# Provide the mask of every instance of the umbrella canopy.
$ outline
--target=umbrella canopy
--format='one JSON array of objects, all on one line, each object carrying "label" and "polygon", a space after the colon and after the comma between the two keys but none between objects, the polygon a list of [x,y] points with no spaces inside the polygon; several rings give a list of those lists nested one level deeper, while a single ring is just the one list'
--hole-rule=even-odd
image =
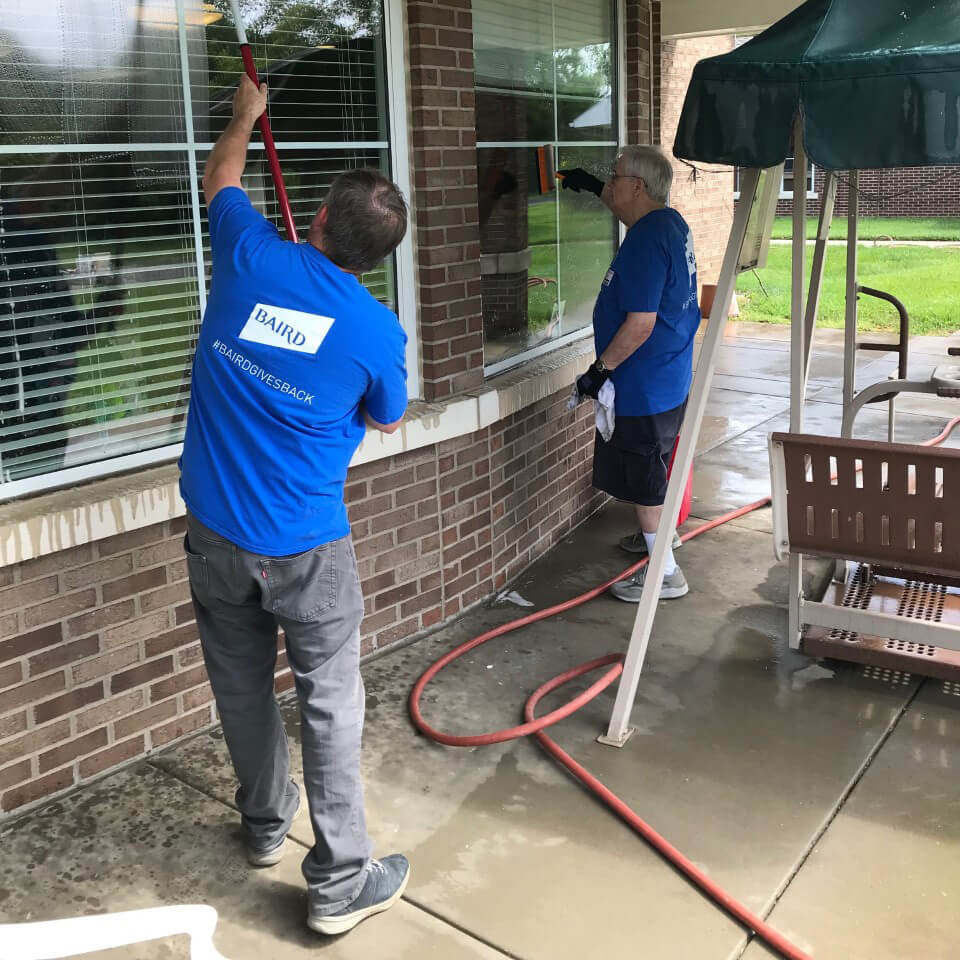
[{"label": "umbrella canopy", "polygon": [[807,153],[822,168],[838,170],[960,163],[960,0],[809,0],[798,9],[733,52],[701,61],[694,70],[679,124],[673,152],[681,159],[764,168],[774,166],[792,154],[791,137],[794,116],[800,109]]}]

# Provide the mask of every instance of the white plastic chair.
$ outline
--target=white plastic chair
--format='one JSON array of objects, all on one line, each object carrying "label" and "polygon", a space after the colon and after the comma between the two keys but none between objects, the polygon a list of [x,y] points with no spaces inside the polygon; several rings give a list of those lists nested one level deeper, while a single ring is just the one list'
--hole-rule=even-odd
[{"label": "white plastic chair", "polygon": [[214,948],[212,939],[218,916],[215,909],[207,905],[175,905],[110,914],[17,924],[0,924],[0,960],[55,960],[176,935],[190,935],[190,960],[228,960]]}]

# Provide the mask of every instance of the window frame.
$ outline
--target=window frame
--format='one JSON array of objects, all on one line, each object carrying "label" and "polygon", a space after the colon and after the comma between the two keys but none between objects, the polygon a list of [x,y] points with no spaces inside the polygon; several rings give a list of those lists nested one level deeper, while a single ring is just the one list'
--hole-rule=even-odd
[{"label": "window frame", "polygon": [[[612,113],[618,139],[607,141],[568,141],[564,140],[536,141],[476,141],[477,150],[488,148],[533,148],[543,146],[547,143],[556,150],[562,147],[612,147],[617,151],[626,140],[626,111],[623,92],[626,88],[626,63],[622,54],[626,49],[625,25],[626,21],[626,0],[606,0],[612,17],[611,42],[613,49],[611,74],[613,105]],[[594,333],[592,323],[555,339],[529,348],[515,355],[488,364],[484,357],[483,374],[485,380],[516,368],[529,361],[592,336]],[[617,223],[617,244],[622,243],[626,231],[622,223]]]},{"label": "window frame", "polygon": [[[390,175],[408,199],[411,195],[408,118],[405,83],[396,79],[406,76],[405,30],[406,22],[403,0],[382,0],[386,98],[388,117],[387,140],[361,143],[277,141],[279,150],[339,150],[356,147],[386,150],[390,160]],[[197,156],[212,149],[215,144],[195,140],[187,28],[184,0],[175,0],[182,100],[184,111],[185,141],[176,143],[149,143],[124,145],[131,153],[160,150],[187,157],[199,313],[196,324],[199,331],[206,305],[206,270],[202,224],[201,173]],[[125,472],[168,464],[181,457],[183,442],[105,458],[43,474],[0,483],[0,503]],[[409,228],[395,255],[397,315],[407,336],[408,399],[417,399],[421,393],[420,347],[418,337],[414,264],[413,230]],[[117,149],[117,144],[63,144],[29,145],[31,153],[75,154]],[[0,155],[25,152],[23,144],[0,145]],[[250,154],[264,150],[261,140],[255,138],[250,145]]]}]

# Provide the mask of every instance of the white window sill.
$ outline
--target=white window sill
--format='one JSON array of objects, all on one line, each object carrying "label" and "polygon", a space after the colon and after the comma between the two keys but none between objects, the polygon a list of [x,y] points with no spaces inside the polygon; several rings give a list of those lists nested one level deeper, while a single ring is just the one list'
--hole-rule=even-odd
[{"label": "white window sill", "polygon": [[[14,564],[185,515],[185,508],[178,489],[179,472],[175,462],[0,504],[0,566]],[[587,338],[536,358],[486,381],[482,387],[439,402],[413,401],[400,428],[391,436],[369,429],[350,465],[372,462],[475,432],[569,386],[582,371],[584,358],[593,355],[593,339]]]}]

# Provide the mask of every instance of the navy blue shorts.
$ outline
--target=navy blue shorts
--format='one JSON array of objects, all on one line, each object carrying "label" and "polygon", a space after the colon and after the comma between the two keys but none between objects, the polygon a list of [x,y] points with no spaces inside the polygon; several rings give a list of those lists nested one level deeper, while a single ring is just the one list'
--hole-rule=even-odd
[{"label": "navy blue shorts", "polygon": [[646,416],[616,416],[614,433],[609,442],[605,442],[598,431],[595,435],[592,485],[619,500],[643,506],[658,506],[663,504],[666,492],[670,459],[683,419],[686,402],[671,410]]}]

